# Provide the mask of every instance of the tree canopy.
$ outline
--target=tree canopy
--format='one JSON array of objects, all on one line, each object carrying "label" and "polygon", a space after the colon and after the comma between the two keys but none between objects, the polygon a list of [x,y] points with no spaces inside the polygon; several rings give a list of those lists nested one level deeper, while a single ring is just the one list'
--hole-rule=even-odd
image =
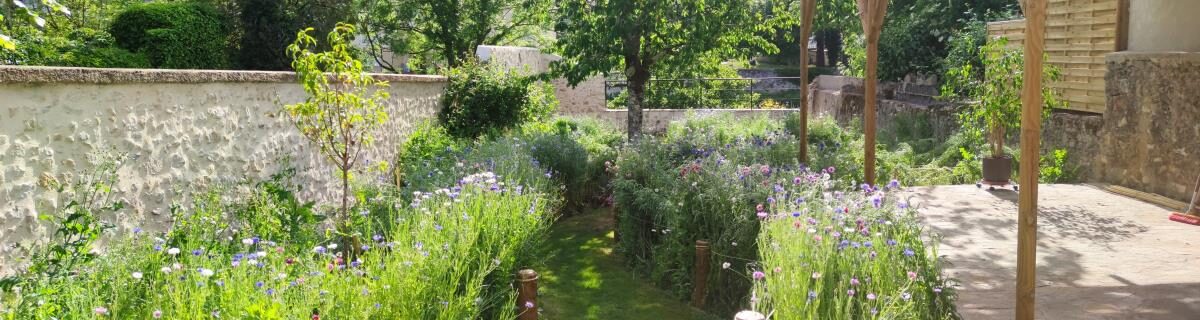
[{"label": "tree canopy", "polygon": [[686,69],[696,65],[698,61],[718,61],[745,56],[751,52],[750,47],[774,48],[772,44],[761,36],[764,29],[777,27],[787,19],[765,17],[753,8],[759,2],[740,0],[689,0],[667,1],[625,0],[563,0],[558,3],[558,17],[554,29],[557,33],[557,50],[564,57],[553,66],[572,83],[576,84],[596,74],[620,73],[628,80],[629,104],[628,132],[631,139],[637,138],[641,131],[641,113],[646,85],[656,70]]},{"label": "tree canopy", "polygon": [[479,45],[528,45],[538,42],[549,28],[553,0],[363,0],[363,10],[366,16],[363,22],[364,33],[371,46],[372,55],[382,67],[394,72],[401,71],[402,66],[394,65],[382,56],[382,50],[386,48],[397,54],[405,54],[417,64],[428,68],[435,65],[448,68],[458,67],[471,58]]}]

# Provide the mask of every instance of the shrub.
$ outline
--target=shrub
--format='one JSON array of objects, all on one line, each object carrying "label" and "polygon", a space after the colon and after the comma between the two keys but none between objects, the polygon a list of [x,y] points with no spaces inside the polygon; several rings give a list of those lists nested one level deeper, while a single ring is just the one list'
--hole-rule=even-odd
[{"label": "shrub", "polygon": [[538,81],[535,77],[522,76],[511,70],[505,70],[500,66],[469,62],[463,66],[449,70],[448,75],[450,80],[443,98],[443,107],[438,114],[438,120],[451,136],[467,139],[472,139],[485,135],[497,135],[507,130],[515,128],[526,122],[542,120],[549,116],[557,106],[552,86]]},{"label": "shrub", "polygon": [[119,47],[146,55],[152,66],[160,68],[195,69],[223,69],[229,66],[226,49],[229,35],[229,29],[220,13],[212,6],[197,2],[156,2],[132,6],[115,17],[109,30]]}]

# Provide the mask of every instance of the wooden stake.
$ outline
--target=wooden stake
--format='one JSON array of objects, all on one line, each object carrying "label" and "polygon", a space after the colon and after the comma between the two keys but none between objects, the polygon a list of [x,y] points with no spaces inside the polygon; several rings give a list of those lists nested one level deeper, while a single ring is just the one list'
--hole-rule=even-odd
[{"label": "wooden stake", "polygon": [[1046,0],[1022,0],[1022,6],[1025,11],[1026,20],[1022,99],[1021,131],[1020,136],[1021,150],[1020,173],[1019,180],[1021,188],[1019,196],[1017,277],[1016,296],[1016,320],[1031,320],[1035,318],[1035,299],[1038,181],[1041,132],[1041,120],[1043,100],[1042,91],[1043,58],[1046,12],[1047,5]]},{"label": "wooden stake", "polygon": [[1196,185],[1196,189],[1193,195],[1192,200],[1186,212],[1187,214],[1195,216],[1200,216],[1200,177],[1198,177]]},{"label": "wooden stake", "polygon": [[808,118],[810,111],[808,96],[809,78],[809,59],[808,44],[811,31],[815,7],[815,0],[802,0],[802,19],[800,39],[801,47],[801,68],[800,109],[800,123],[799,142],[800,146],[799,155],[799,162],[808,164]]},{"label": "wooden stake", "polygon": [[530,269],[523,269],[518,272],[519,285],[517,302],[519,311],[518,320],[538,320],[537,292],[538,288],[537,281],[539,277],[535,271]]},{"label": "wooden stake", "polygon": [[698,309],[702,309],[705,305],[707,282],[710,267],[711,255],[710,249],[708,241],[702,240],[697,240],[695,246],[696,253],[694,263],[695,267],[693,271],[693,279],[692,306]]},{"label": "wooden stake", "polygon": [[878,43],[889,0],[857,0],[860,18],[864,29],[867,50],[866,72],[864,102],[864,122],[863,120],[865,138],[864,147],[864,183],[874,185],[876,178],[876,125],[877,83]]}]

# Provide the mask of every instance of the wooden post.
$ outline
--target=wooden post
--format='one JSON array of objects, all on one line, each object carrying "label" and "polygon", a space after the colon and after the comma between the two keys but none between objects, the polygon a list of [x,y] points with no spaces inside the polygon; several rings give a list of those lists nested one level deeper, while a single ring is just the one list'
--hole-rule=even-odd
[{"label": "wooden post", "polygon": [[702,240],[697,240],[695,247],[696,252],[695,257],[693,275],[693,279],[692,306],[698,309],[702,309],[705,305],[707,282],[710,269],[711,254],[708,241]]},{"label": "wooden post", "polygon": [[754,311],[747,310],[736,313],[734,320],[767,320],[766,316],[761,313]]},{"label": "wooden post", "polygon": [[519,311],[518,320],[538,320],[537,292],[538,288],[537,281],[539,277],[535,271],[530,269],[523,269],[518,272],[519,279],[518,296],[517,302]]},{"label": "wooden post", "polygon": [[864,105],[864,118],[863,122],[865,138],[864,145],[864,183],[874,185],[876,178],[876,125],[877,83],[878,43],[889,0],[857,0],[860,18],[863,26],[866,43],[866,59]]},{"label": "wooden post", "polygon": [[799,153],[799,163],[808,164],[808,118],[810,111],[808,96],[809,78],[809,59],[808,44],[811,31],[815,7],[815,0],[802,0],[802,19],[800,39],[801,47],[801,54],[800,58],[801,62],[800,111]]},{"label": "wooden post", "polygon": [[1026,18],[1025,40],[1020,141],[1021,153],[1019,182],[1021,187],[1019,196],[1018,233],[1017,280],[1016,291],[1016,320],[1031,320],[1035,318],[1035,298],[1038,183],[1041,129],[1041,118],[1043,105],[1042,84],[1046,11],[1047,5],[1046,0],[1021,0]]}]

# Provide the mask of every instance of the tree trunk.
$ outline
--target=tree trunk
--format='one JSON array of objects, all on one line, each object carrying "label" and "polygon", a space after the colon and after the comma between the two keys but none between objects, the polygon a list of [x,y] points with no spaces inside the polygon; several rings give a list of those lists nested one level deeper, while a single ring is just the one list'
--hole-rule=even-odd
[{"label": "tree trunk", "polygon": [[836,66],[837,63],[841,61],[842,44],[841,31],[839,30],[833,29],[827,31],[829,36],[827,52],[827,58],[831,66]]},{"label": "tree trunk", "polygon": [[646,87],[649,79],[649,71],[641,68],[634,68],[633,73],[627,76],[629,94],[627,110],[628,108],[627,126],[628,138],[631,142],[639,139],[642,132],[643,108],[644,104]]},{"label": "tree trunk", "polygon": [[[815,34],[816,49],[815,64],[816,66],[823,67],[827,66],[826,46],[828,38],[826,30],[816,31]],[[807,50],[807,39],[801,40],[802,50]],[[807,62],[803,62],[801,63],[807,64]]]},{"label": "tree trunk", "polygon": [[1002,157],[1004,153],[1005,134],[1005,130],[1004,126],[1000,125],[993,124],[990,131],[992,144],[992,150],[991,155],[993,158],[998,157]]}]

